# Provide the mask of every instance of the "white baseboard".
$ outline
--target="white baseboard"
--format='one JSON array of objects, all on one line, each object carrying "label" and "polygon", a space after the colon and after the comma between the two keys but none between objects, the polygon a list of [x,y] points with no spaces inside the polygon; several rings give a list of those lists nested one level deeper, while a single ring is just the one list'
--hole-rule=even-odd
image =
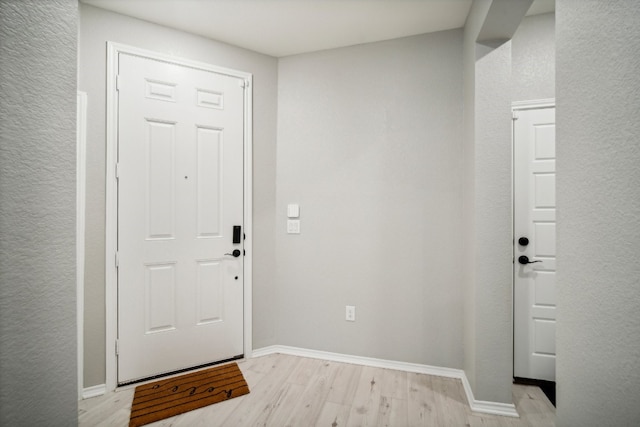
[{"label": "white baseboard", "polygon": [[395,361],[350,355],[308,349],[286,346],[276,345],[258,349],[253,351],[252,357],[257,357],[270,354],[278,353],[291,355],[325,360],[337,362],[348,363],[366,366],[399,370],[408,372],[419,373],[451,378],[460,378],[465,373],[460,370],[412,363]]},{"label": "white baseboard", "polygon": [[106,384],[99,384],[101,385],[97,385],[86,388],[83,389],[82,394],[82,399],[87,399],[104,395],[106,392]]},{"label": "white baseboard", "polygon": [[497,402],[480,401],[475,399],[464,370],[404,362],[335,353],[280,345],[274,345],[253,350],[251,357],[259,357],[277,353],[326,360],[330,361],[397,370],[458,379],[462,382],[471,410],[475,412],[512,417],[519,417],[514,404],[509,404]]},{"label": "white baseboard", "polygon": [[474,396],[469,381],[463,371],[462,382],[471,410],[475,412],[489,414],[519,418],[519,415],[514,404],[510,404],[498,402],[476,400]]}]

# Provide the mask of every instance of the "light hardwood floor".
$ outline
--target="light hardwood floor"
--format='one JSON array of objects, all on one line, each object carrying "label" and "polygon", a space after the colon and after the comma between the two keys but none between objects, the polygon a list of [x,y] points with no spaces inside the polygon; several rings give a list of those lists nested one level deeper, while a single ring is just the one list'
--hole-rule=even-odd
[{"label": "light hardwood floor", "polygon": [[[272,426],[320,426],[331,427],[354,426],[456,426],[527,427],[555,425],[555,409],[538,387],[513,385],[513,398],[521,418],[513,418],[479,414],[471,412],[460,380],[406,372],[278,354],[243,361],[238,364],[250,387],[250,394],[176,416],[148,425],[157,427]],[[133,387],[79,402],[79,426],[127,426],[134,391]]]}]

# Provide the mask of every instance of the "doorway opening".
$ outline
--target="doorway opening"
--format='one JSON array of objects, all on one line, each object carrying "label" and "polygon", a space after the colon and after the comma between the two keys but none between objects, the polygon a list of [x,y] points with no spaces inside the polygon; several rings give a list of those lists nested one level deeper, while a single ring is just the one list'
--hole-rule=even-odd
[{"label": "doorway opening", "polygon": [[514,361],[513,378],[516,383],[539,386],[555,406],[555,380],[556,270],[556,209],[555,184],[556,180],[555,157],[555,100],[543,100],[513,103],[513,287]]}]

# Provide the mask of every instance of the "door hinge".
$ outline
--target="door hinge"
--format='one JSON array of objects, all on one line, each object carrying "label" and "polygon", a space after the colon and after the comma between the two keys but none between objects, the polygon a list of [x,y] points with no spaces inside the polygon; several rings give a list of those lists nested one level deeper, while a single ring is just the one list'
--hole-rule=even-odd
[{"label": "door hinge", "polygon": [[239,80],[239,85],[241,88],[245,88],[246,86],[246,81],[244,79],[240,79],[242,80]]},{"label": "door hinge", "polygon": [[115,355],[118,356],[119,354],[119,340],[115,340]]},{"label": "door hinge", "polygon": [[518,115],[516,111],[513,111],[512,114],[512,120],[518,120]]},{"label": "door hinge", "polygon": [[116,81],[115,79],[116,87],[116,91],[119,91],[120,89],[120,75],[116,75]]},{"label": "door hinge", "polygon": [[119,252],[115,252],[115,267],[118,268],[119,268]]},{"label": "door hinge", "polygon": [[115,166],[115,178],[118,179],[119,179],[120,175],[120,167],[119,163],[116,163]]}]

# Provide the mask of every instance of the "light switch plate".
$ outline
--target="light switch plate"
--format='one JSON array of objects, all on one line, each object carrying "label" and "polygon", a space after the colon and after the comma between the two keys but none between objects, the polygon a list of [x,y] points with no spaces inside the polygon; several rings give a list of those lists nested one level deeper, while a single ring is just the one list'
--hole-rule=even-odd
[{"label": "light switch plate", "polygon": [[300,215],[300,209],[298,204],[289,204],[287,207],[287,216],[290,218],[298,218]]},{"label": "light switch plate", "polygon": [[291,220],[291,219],[287,221],[287,233],[290,234],[300,234],[300,220]]}]

